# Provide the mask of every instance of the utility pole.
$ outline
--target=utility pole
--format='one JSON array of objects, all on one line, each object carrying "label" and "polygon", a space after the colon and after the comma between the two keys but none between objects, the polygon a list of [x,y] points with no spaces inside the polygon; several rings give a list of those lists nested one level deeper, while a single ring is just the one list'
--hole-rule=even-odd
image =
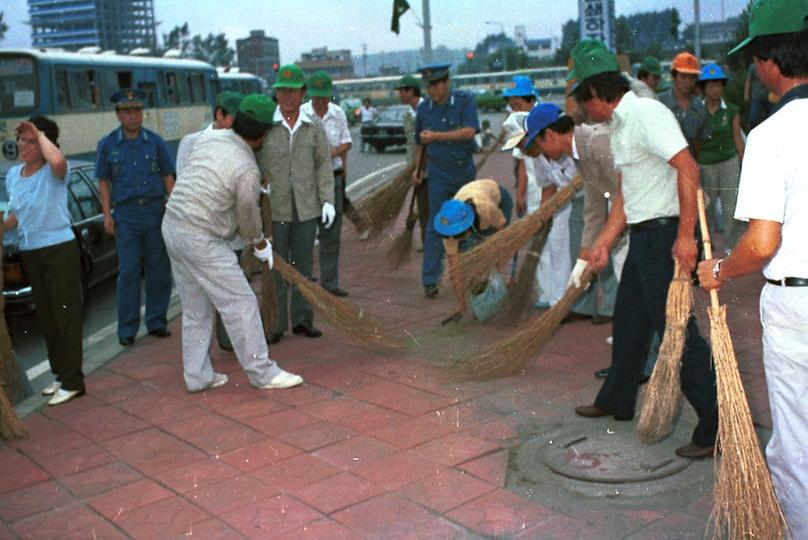
[{"label": "utility pole", "polygon": [[367,63],[367,45],[368,44],[364,43],[360,46],[362,46],[362,51],[363,71],[363,75],[364,77],[368,77]]},{"label": "utility pole", "polygon": [[700,0],[694,0],[694,53],[697,59],[701,60],[701,39],[700,16]]},{"label": "utility pole", "polygon": [[431,22],[429,0],[422,0],[423,18],[423,23],[424,45],[423,56],[424,64],[430,64],[432,61]]}]

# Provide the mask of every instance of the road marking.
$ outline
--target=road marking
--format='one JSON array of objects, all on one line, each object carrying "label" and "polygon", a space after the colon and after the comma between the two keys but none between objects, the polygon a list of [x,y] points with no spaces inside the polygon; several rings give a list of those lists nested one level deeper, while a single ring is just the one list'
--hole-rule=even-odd
[{"label": "road marking", "polygon": [[376,180],[379,175],[400,167],[404,167],[405,162],[401,161],[387,166],[372,172],[352,182],[347,186],[346,191],[352,192],[360,190],[363,188],[364,184],[368,183],[373,180]]}]

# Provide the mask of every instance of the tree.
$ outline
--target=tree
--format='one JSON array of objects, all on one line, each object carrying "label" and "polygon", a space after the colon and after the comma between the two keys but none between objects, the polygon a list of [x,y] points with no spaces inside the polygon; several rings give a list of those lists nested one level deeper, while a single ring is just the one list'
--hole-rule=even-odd
[{"label": "tree", "polygon": [[671,19],[670,36],[676,41],[679,37],[679,28],[681,21],[677,8],[673,8],[671,11]]},{"label": "tree", "polygon": [[579,40],[580,38],[580,28],[577,20],[571,19],[566,22],[562,27],[562,37],[560,45],[555,58],[555,64],[560,65],[566,65],[569,57],[570,51]]},{"label": "tree", "polygon": [[630,54],[633,50],[633,34],[629,25],[628,21],[625,16],[619,16],[615,22],[615,37],[616,43],[615,43],[617,52],[624,54]]},{"label": "tree", "polygon": [[180,51],[182,57],[186,57],[188,54],[189,48],[191,44],[191,37],[187,21],[181,26],[176,26],[167,34],[163,34],[163,40],[165,49],[176,49]]},{"label": "tree", "polygon": [[4,37],[5,33],[8,29],[8,27],[5,23],[3,19],[4,14],[1,10],[0,13],[0,39],[1,41]]},{"label": "tree", "polygon": [[227,66],[231,64],[235,57],[235,51],[228,45],[228,41],[224,33],[215,34],[209,33],[207,37],[203,38],[199,35],[195,35],[191,41],[192,49],[190,56],[195,59],[207,62],[216,66]]}]

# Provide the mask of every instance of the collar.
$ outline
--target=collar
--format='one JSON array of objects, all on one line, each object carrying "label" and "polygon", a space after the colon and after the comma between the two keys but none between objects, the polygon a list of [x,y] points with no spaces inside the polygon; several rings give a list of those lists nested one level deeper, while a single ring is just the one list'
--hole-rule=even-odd
[{"label": "collar", "polygon": [[[312,118],[301,105],[299,112],[298,121],[305,123],[312,123]],[[286,121],[282,114],[280,107],[276,107],[273,117],[273,122],[278,123],[286,123]]]},{"label": "collar", "polygon": [[[454,105],[455,98],[455,94],[451,89],[446,103],[440,106],[453,105]],[[429,98],[429,106],[430,110],[433,106],[433,105],[437,105],[434,101],[433,99]]]},{"label": "collar", "polygon": [[[726,110],[727,108],[726,103],[723,98],[720,101],[720,110]],[[707,98],[703,99],[702,100],[702,104],[704,105],[705,109],[707,108],[706,99]]]},{"label": "collar", "polygon": [[633,107],[636,101],[640,98],[630,91],[624,94],[619,103],[613,112],[612,118],[609,123],[608,123],[611,129],[617,129],[624,123],[625,117]]},{"label": "collar", "polygon": [[[130,140],[136,140],[141,139],[145,142],[148,142],[149,139],[146,130],[141,126],[138,136]],[[129,140],[123,133],[122,126],[117,129],[117,143],[119,144],[125,140]]]},{"label": "collar", "polygon": [[808,99],[808,82],[794,87],[783,95],[778,103],[772,108],[771,114],[776,113],[786,105],[792,101],[800,99]]}]

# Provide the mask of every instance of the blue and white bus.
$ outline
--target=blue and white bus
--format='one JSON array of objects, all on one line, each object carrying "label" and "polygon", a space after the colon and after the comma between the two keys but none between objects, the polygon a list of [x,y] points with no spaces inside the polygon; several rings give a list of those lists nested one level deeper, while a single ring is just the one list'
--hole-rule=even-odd
[{"label": "blue and white bus", "polygon": [[0,49],[0,144],[2,148],[2,160],[14,161],[18,158],[14,129],[19,122],[33,115],[44,115],[56,121],[60,128],[60,146],[67,157],[93,160],[98,140],[119,125],[110,96],[121,88],[139,88],[147,94],[143,126],[158,132],[175,150],[181,136],[202,129],[212,121],[212,108],[218,87],[218,76],[215,67],[202,61],[107,54],[85,54],[42,49]]},{"label": "blue and white bus", "polygon": [[225,91],[236,91],[246,95],[254,93],[266,93],[266,82],[259,77],[251,73],[229,70],[222,68],[217,68],[218,80],[218,92]]}]

